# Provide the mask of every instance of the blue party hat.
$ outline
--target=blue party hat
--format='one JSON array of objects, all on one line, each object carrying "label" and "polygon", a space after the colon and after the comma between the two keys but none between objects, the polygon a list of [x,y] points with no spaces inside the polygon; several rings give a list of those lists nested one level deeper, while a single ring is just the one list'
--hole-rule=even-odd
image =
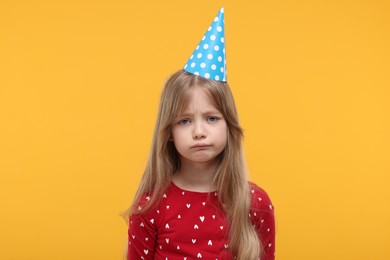
[{"label": "blue party hat", "polygon": [[219,12],[204,35],[202,39],[185,65],[184,70],[192,74],[198,75],[208,79],[226,82],[227,81],[226,66],[225,44],[224,25],[224,8],[221,8]]}]

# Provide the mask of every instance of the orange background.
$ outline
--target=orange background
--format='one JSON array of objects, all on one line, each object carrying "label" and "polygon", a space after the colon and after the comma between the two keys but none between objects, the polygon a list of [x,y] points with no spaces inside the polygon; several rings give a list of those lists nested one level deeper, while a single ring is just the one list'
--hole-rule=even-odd
[{"label": "orange background", "polygon": [[245,134],[245,151],[252,180],[268,191],[276,208],[277,220],[277,259],[365,259],[390,260],[389,238],[390,234],[390,72],[390,5],[388,1],[373,0],[359,1],[290,1],[227,1],[161,1],[81,0],[77,1],[1,1],[0,9],[0,259],[62,260],[91,259],[120,259],[126,242],[127,226],[118,214],[130,205],[147,159],[162,84],[166,77],[183,66],[221,6],[225,7],[228,78],[234,93]]}]

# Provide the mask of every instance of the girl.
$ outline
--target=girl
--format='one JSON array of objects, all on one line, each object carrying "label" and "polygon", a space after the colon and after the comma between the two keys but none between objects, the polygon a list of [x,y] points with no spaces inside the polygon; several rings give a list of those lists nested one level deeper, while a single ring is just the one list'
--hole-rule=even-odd
[{"label": "girl", "polygon": [[[248,182],[243,153],[242,142],[243,133],[239,123],[235,103],[229,86],[225,81],[214,80],[217,77],[226,81],[226,70],[219,69],[220,75],[210,75],[214,70],[192,73],[186,69],[175,73],[167,80],[162,93],[150,156],[133,204],[123,215],[129,220],[127,259],[214,259],[265,260],[274,259],[275,241],[274,210],[267,193],[256,185]],[[200,56],[195,53],[187,64],[192,64],[194,60],[193,56]],[[220,10],[218,17],[223,21]],[[226,68],[223,60],[221,67]],[[206,52],[203,56],[209,56]]]}]

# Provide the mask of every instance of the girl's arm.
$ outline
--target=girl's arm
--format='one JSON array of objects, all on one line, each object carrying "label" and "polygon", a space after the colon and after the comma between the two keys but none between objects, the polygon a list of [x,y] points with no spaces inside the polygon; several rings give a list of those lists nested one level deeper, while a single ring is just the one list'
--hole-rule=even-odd
[{"label": "girl's arm", "polygon": [[156,238],[157,230],[155,225],[153,216],[150,214],[137,214],[135,215],[131,215],[129,220],[128,239],[128,255],[127,259],[130,260],[136,259],[153,260],[156,246]]},{"label": "girl's arm", "polygon": [[261,260],[275,260],[275,225],[274,208],[270,199],[267,193],[256,185],[252,184],[251,188],[252,196],[252,201],[251,220],[256,230],[261,241]]}]

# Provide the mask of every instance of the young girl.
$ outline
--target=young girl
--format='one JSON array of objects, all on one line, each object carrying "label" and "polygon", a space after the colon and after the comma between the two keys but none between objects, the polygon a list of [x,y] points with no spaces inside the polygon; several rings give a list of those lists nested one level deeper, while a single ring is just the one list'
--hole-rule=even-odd
[{"label": "young girl", "polygon": [[[256,185],[248,182],[243,154],[242,141],[243,133],[239,123],[234,100],[229,86],[226,82],[226,65],[224,61],[223,19],[223,8],[210,28],[183,70],[176,72],[167,80],[162,93],[150,156],[133,204],[124,215],[129,219],[127,259],[214,259],[265,260],[274,259],[275,243],[275,228],[273,207],[267,193]],[[199,56],[211,57],[205,50],[205,44],[214,51],[217,60],[205,65],[196,66],[208,60],[197,60]],[[206,38],[219,43],[205,43]],[[216,73],[212,65],[219,65]],[[222,61],[217,62],[219,57],[223,57]]]}]

